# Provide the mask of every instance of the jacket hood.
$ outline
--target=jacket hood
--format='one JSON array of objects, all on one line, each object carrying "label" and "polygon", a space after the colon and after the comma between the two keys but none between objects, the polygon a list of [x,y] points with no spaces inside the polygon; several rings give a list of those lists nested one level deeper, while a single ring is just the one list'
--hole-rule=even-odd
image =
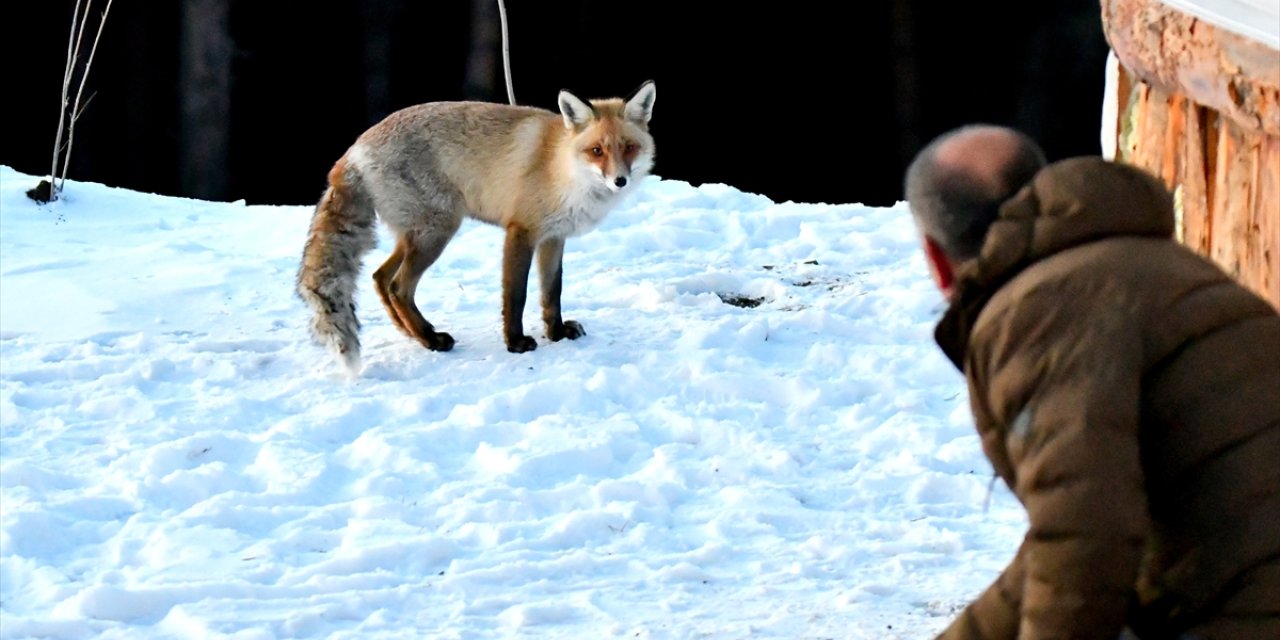
[{"label": "jacket hood", "polygon": [[935,337],[945,354],[961,369],[973,325],[985,304],[999,288],[1031,264],[1077,246],[1108,237],[1121,236],[1172,237],[1175,225],[1172,195],[1157,178],[1133,166],[1109,162],[1096,157],[1083,157],[1061,161],[1045,167],[1022,189],[1001,206],[998,218],[989,229],[978,257],[958,265],[954,299],[935,331]]}]

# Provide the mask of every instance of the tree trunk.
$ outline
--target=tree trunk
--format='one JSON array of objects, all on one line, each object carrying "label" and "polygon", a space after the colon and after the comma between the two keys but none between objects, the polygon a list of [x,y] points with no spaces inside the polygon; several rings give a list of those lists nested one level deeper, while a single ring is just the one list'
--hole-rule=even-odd
[{"label": "tree trunk", "polygon": [[468,54],[463,91],[465,98],[475,100],[494,101],[496,92],[497,64],[500,45],[500,18],[497,6],[497,0],[471,0],[471,39]]},{"label": "tree trunk", "polygon": [[229,193],[230,87],[232,46],[229,31],[229,0],[183,0],[181,21],[182,45],[179,77],[181,112],[180,124],[181,188],[186,196],[204,199],[225,199]]},{"label": "tree trunk", "polygon": [[360,2],[359,7],[363,23],[363,61],[365,88],[364,94],[365,106],[365,125],[371,125],[379,121],[389,114],[393,109],[390,80],[392,27],[393,16],[399,11],[399,3],[377,2]]},{"label": "tree trunk", "polygon": [[919,132],[919,108],[918,65],[914,21],[914,2],[910,0],[902,0],[892,3],[891,11],[895,90],[898,137],[898,154],[904,167],[908,164],[923,145]]}]

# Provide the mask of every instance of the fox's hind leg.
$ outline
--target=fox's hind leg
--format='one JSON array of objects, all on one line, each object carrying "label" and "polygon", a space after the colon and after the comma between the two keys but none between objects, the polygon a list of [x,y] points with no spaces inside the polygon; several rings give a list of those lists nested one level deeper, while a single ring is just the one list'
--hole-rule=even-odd
[{"label": "fox's hind leg", "polygon": [[390,295],[391,280],[399,269],[403,261],[407,241],[405,235],[401,235],[397,239],[395,247],[392,253],[388,258],[373,274],[375,289],[388,315],[394,324],[402,333],[413,337],[405,320],[400,316],[392,302]]},{"label": "fox's hind leg", "polygon": [[[418,231],[404,234],[402,242],[398,242],[396,251],[402,253],[400,262],[386,289],[388,306],[403,330],[425,347],[437,351],[450,351],[454,345],[454,339],[448,333],[438,332],[422,315],[415,303],[415,292],[422,275],[439,257],[457,229],[456,225],[449,229],[429,232]],[[389,267],[390,260],[379,271]]]}]

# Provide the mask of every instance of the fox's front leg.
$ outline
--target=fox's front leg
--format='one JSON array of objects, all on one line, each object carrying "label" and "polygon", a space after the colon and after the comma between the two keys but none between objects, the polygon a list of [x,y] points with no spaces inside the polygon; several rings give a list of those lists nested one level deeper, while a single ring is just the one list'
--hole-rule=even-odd
[{"label": "fox's front leg", "polygon": [[504,336],[508,351],[514,353],[521,353],[534,350],[537,344],[533,338],[524,334],[522,318],[526,299],[529,272],[534,252],[534,238],[528,230],[513,224],[507,228],[503,259],[503,314]]},{"label": "fox's front leg", "polygon": [[545,239],[538,247],[537,254],[540,279],[542,312],[547,338],[553,341],[558,341],[565,338],[576,339],[586,334],[581,325],[574,321],[563,321],[561,313],[562,266],[564,238]]}]

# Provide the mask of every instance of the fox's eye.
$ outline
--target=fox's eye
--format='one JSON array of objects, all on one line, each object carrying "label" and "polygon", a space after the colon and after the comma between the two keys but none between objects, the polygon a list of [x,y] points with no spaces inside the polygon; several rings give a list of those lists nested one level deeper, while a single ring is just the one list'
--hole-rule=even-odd
[{"label": "fox's eye", "polygon": [[592,147],[591,152],[594,156],[599,157],[603,155],[603,150],[601,146],[597,145],[597,146]]},{"label": "fox's eye", "polygon": [[637,145],[633,143],[627,143],[625,147],[625,153],[631,153],[637,150]]}]

